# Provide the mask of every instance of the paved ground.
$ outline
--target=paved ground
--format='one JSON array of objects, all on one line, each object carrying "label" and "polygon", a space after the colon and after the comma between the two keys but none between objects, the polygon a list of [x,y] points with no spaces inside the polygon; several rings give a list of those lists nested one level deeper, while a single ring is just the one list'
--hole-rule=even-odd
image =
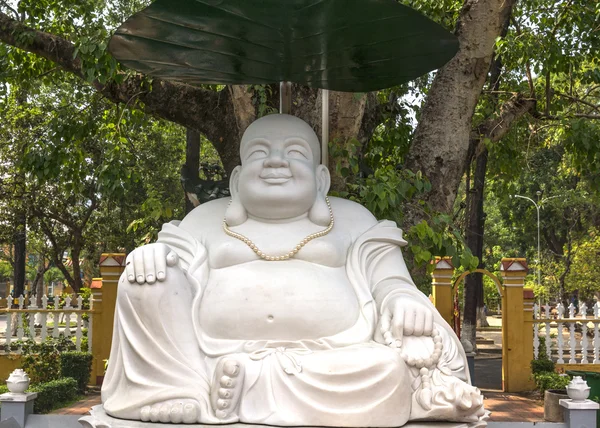
[{"label": "paved ground", "polygon": [[101,403],[100,394],[99,392],[93,392],[85,398],[85,399],[75,403],[68,407],[54,411],[52,414],[71,415],[85,415],[92,407]]}]

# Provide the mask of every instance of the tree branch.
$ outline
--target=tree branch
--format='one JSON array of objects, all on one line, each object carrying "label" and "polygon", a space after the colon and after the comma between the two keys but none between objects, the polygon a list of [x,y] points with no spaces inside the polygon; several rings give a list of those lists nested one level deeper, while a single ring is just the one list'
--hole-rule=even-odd
[{"label": "tree branch", "polygon": [[471,139],[478,141],[475,152],[477,156],[484,147],[483,142],[484,137],[496,143],[507,134],[513,123],[527,113],[534,111],[536,104],[536,99],[528,98],[521,94],[515,97],[507,101],[501,106],[499,115],[491,117],[484,121],[472,132]]},{"label": "tree branch", "polygon": [[[90,84],[108,99],[116,103],[126,103],[137,94],[143,109],[147,112],[203,133],[218,148],[218,144],[226,139],[227,127],[222,126],[225,116],[234,114],[229,91],[213,91],[153,78],[151,91],[140,93],[140,89],[148,85],[145,76],[138,74],[128,76],[121,84],[111,81],[103,85],[97,79]],[[0,12],[0,41],[15,47],[37,55],[57,64],[61,68],[80,78],[85,80],[81,60],[75,57],[75,48],[73,43],[61,37],[33,29]]]},{"label": "tree branch", "polygon": [[18,12],[7,2],[4,0],[0,0],[0,5],[4,6],[5,7],[11,12],[15,15],[15,19],[18,20],[20,20],[20,16]]},{"label": "tree branch", "polygon": [[592,120],[596,120],[600,119],[600,114],[586,114],[580,113],[582,114],[577,113],[572,115],[575,116],[573,117],[592,119]]},{"label": "tree branch", "polygon": [[[528,59],[525,64],[526,68],[526,73],[528,84],[530,91],[530,96],[533,97],[535,96],[535,87],[531,70],[531,67],[529,59]],[[520,23],[513,17],[515,16],[511,16],[511,21],[512,21],[515,28],[516,33],[519,37],[522,35]]]},{"label": "tree branch", "polygon": [[580,98],[575,97],[570,95],[558,92],[556,92],[557,95],[568,99],[576,103],[580,103],[592,108],[600,113],[600,106],[594,104],[586,101]]}]

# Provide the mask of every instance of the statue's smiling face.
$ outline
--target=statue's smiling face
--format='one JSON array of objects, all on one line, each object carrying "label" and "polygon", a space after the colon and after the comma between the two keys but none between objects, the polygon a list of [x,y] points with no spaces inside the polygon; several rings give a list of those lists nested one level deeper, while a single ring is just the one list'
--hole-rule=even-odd
[{"label": "statue's smiling face", "polygon": [[238,185],[239,198],[246,209],[251,215],[268,219],[280,219],[291,218],[306,213],[312,206],[317,195],[317,186],[315,170],[318,165],[319,143],[315,134],[308,124],[292,116],[284,115],[272,115],[261,119],[250,126],[242,138],[241,147],[241,154],[242,165]]}]

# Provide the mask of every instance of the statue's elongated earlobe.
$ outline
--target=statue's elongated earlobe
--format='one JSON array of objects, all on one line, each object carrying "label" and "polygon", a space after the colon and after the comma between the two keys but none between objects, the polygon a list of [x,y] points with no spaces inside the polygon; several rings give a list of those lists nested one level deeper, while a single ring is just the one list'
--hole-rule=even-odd
[{"label": "statue's elongated earlobe", "polygon": [[319,194],[317,197],[315,202],[309,211],[308,216],[311,222],[320,226],[327,227],[331,221],[329,209],[324,197]]},{"label": "statue's elongated earlobe", "polygon": [[330,222],[330,215],[329,208],[325,200],[330,186],[330,175],[328,170],[324,165],[320,165],[316,168],[317,188],[317,196],[315,201],[308,214],[309,218],[312,222],[321,226],[328,226]]},{"label": "statue's elongated earlobe", "polygon": [[248,216],[245,208],[239,199],[238,190],[239,177],[241,169],[241,166],[237,166],[232,172],[230,180],[230,189],[232,200],[226,211],[225,216],[227,224],[232,227],[242,224],[247,220]]}]

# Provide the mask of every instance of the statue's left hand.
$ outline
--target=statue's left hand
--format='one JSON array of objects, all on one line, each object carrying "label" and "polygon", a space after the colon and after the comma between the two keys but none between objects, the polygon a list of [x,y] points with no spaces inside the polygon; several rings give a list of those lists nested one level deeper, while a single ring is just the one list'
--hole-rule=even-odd
[{"label": "statue's left hand", "polygon": [[399,296],[388,301],[382,312],[379,325],[379,331],[385,344],[390,345],[396,341],[401,347],[404,336],[431,336],[433,329],[433,313],[430,308],[419,302],[407,296]]}]

